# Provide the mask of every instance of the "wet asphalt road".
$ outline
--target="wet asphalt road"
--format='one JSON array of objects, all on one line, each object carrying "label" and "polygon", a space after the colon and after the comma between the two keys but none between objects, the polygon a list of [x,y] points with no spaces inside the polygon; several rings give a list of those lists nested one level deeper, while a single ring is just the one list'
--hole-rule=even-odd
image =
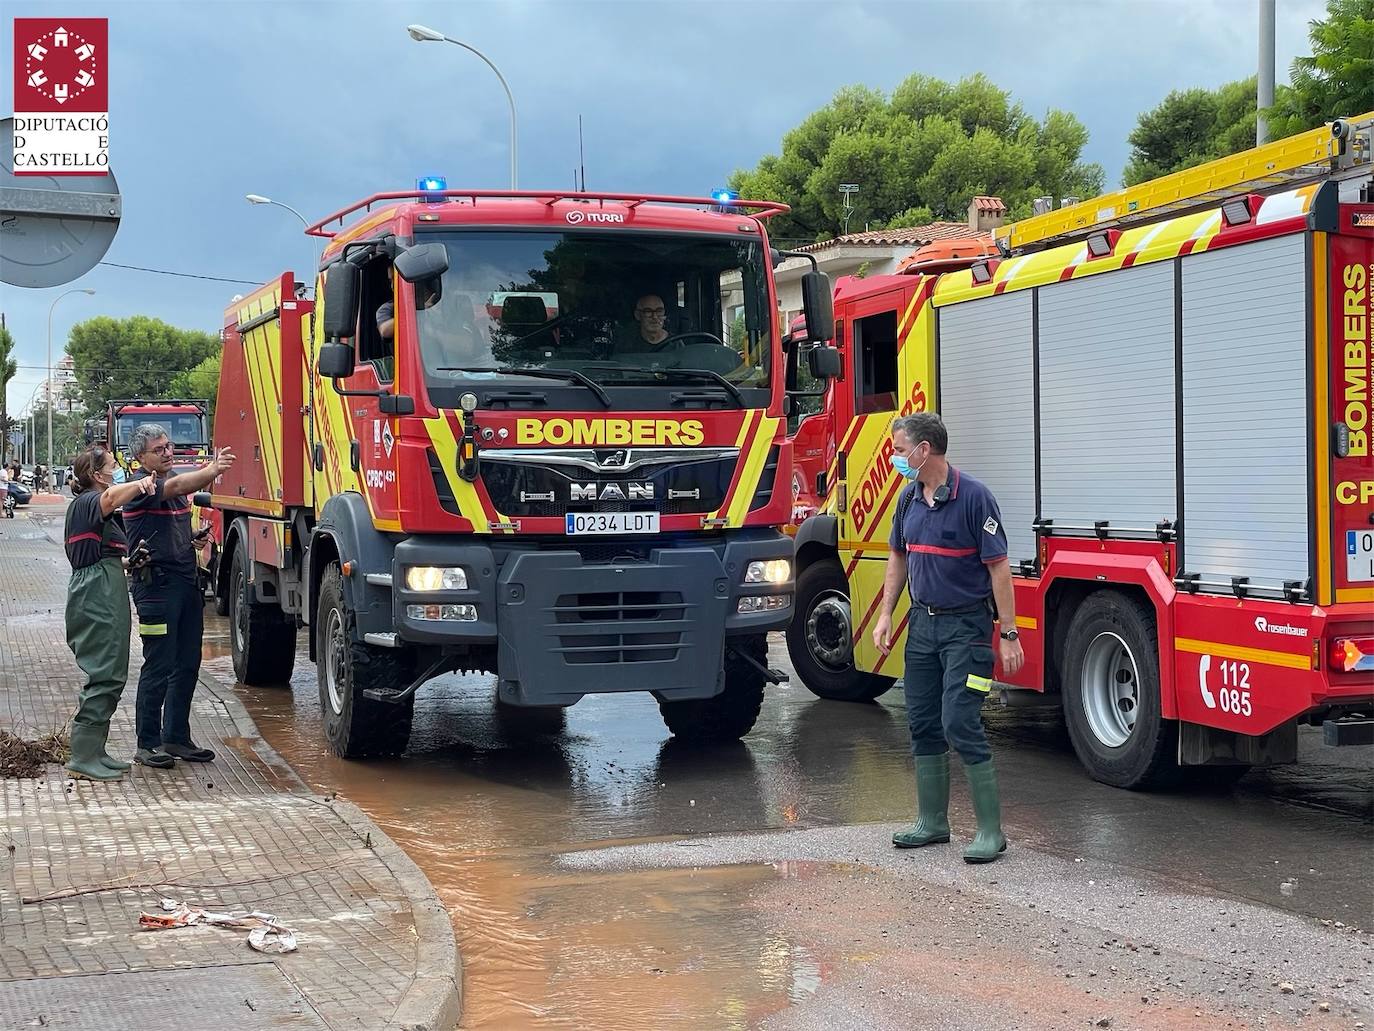
[{"label": "wet asphalt road", "polygon": [[[495,704],[492,677],[449,675],[420,691],[409,753],[395,762],[348,763],[327,755],[321,734],[315,672],[301,649],[291,690],[238,688],[264,735],[318,791],[338,791],[364,808],[424,869],[452,914],[465,960],[465,1027],[752,1027],[851,993],[866,960],[849,953],[846,925],[870,933],[862,899],[884,891],[915,899],[881,871],[862,890],[846,886],[856,872],[892,863],[886,824],[910,819],[914,798],[900,690],[866,707],[818,701],[798,683],[770,691],[759,724],[743,743],[701,751],[670,739],[649,696],[587,697],[555,728],[535,726]],[[1004,710],[989,704],[987,715],[1003,780],[1005,823],[1015,851],[1055,866],[1059,880],[1115,899],[1127,877],[1155,892],[1259,908],[1302,927],[1321,921],[1374,929],[1374,767],[1370,749],[1321,749],[1317,731],[1303,734],[1304,765],[1248,775],[1234,791],[1141,795],[1104,787],[1086,778],[1067,744],[1054,709]],[[840,850],[818,849],[806,892],[830,903],[819,923],[795,919],[795,891],[778,889],[806,858],[789,853],[781,875],[766,846],[712,859],[683,873],[680,862],[569,863],[567,856],[634,842],[677,841],[679,857],[719,834],[790,831],[847,835]],[[232,681],[221,621],[207,621],[207,669]],[[957,835],[973,825],[962,785],[956,778],[952,811]],[[1007,1026],[1061,1026],[1041,1014]],[[787,668],[785,648],[777,641],[770,663]],[[916,894],[951,890],[926,878]],[[1065,1027],[1083,1015],[1065,1006]],[[1004,1026],[973,1022],[919,1026]]]}]

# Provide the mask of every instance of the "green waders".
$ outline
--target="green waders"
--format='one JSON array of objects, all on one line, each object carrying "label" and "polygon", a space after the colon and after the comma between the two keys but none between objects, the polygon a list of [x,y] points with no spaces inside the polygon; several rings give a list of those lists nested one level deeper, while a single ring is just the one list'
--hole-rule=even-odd
[{"label": "green waders", "polygon": [[97,780],[116,780],[128,766],[108,757],[106,750],[110,722],[126,684],[130,652],[131,621],[127,581],[120,558],[105,558],[95,565],[72,571],[66,608],[66,640],[86,678],[71,729],[71,758],[65,768],[76,776]]}]

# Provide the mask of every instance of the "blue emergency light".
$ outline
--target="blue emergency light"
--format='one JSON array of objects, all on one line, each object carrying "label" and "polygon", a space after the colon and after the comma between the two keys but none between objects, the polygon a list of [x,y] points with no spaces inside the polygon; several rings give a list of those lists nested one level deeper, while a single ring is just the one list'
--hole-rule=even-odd
[{"label": "blue emergency light", "polygon": [[437,193],[447,190],[447,185],[446,178],[434,176],[422,177],[417,180],[417,191],[424,193]]},{"label": "blue emergency light", "polygon": [[711,197],[721,204],[729,204],[739,200],[739,192],[728,189],[719,188],[712,191]]}]

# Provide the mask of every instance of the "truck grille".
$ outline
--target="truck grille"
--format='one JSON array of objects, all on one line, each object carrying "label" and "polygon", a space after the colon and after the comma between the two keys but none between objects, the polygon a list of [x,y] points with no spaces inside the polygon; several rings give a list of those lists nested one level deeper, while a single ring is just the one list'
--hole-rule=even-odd
[{"label": "truck grille", "polygon": [[[554,627],[558,642],[557,650],[569,665],[624,664],[677,660],[683,633],[672,624],[683,625],[688,611],[680,592],[629,591],[567,594],[559,595],[553,607]],[[664,628],[648,630],[645,623],[658,623]]]},{"label": "truck grille", "polygon": [[[511,517],[561,517],[566,513],[607,513],[637,511],[656,511],[666,515],[702,513],[716,510],[724,503],[737,463],[736,454],[716,459],[646,466],[624,472],[608,469],[594,471],[532,461],[526,462],[506,459],[481,463],[481,478],[497,511]],[[630,495],[629,485],[653,484],[653,499],[572,500],[574,485],[595,485],[599,493],[605,484],[622,484],[622,495]]]}]

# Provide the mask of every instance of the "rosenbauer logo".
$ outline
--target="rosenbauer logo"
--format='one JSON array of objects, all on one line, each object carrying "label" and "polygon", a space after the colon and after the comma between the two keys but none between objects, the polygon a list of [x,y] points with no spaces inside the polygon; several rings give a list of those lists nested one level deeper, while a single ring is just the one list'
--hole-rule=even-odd
[{"label": "rosenbauer logo", "polygon": [[108,20],[103,18],[15,18],[14,23],[14,98],[13,173],[17,175],[108,175]]},{"label": "rosenbauer logo", "polygon": [[582,224],[583,222],[604,224],[608,223],[617,224],[623,223],[625,220],[622,214],[614,212],[586,212],[578,210],[568,211],[565,217],[567,222],[573,225]]},{"label": "rosenbauer logo", "polygon": [[1257,616],[1254,621],[1256,630],[1262,633],[1276,634],[1299,637],[1307,637],[1309,633],[1308,628],[1286,624],[1270,623],[1264,616]]}]

